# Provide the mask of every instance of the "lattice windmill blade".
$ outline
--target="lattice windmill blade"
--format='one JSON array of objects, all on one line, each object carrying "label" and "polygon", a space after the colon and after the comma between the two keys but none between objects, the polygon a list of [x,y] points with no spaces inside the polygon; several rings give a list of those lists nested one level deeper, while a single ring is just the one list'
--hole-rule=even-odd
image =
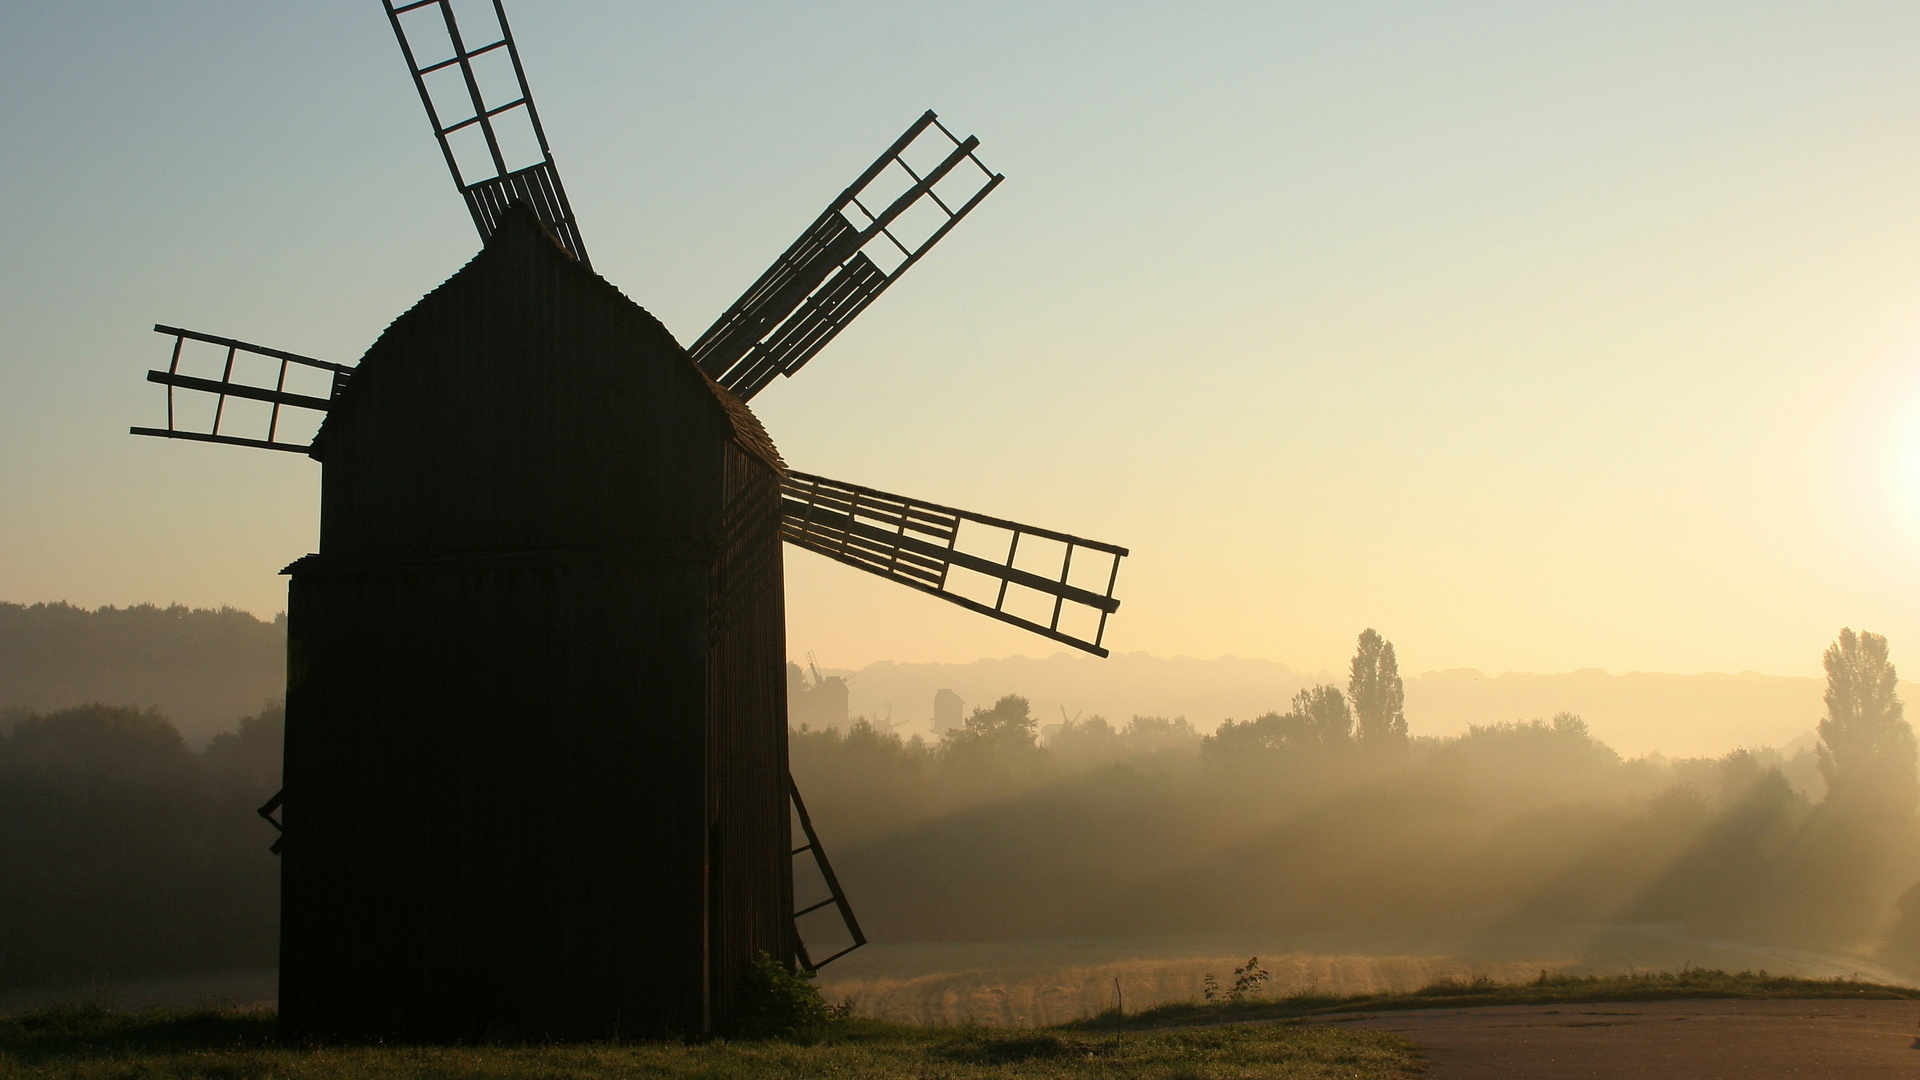
[{"label": "lattice windmill blade", "polygon": [[[809,854],[820,883],[827,895],[803,908],[794,910],[795,942],[798,962],[809,972],[816,972],[827,964],[865,945],[867,939],[828,858],[797,786],[789,774],[788,789],[791,806],[806,843],[792,850],[793,857]],[[801,929],[801,920],[813,913],[832,907],[848,944],[817,961],[813,958]]]},{"label": "lattice windmill blade", "polygon": [[1122,547],[790,470],[783,482],[782,538],[792,544],[1100,656],[1109,655],[1101,644],[1107,619],[1120,606],[1113,594],[1121,559],[1130,553]]},{"label": "lattice windmill blade", "polygon": [[572,255],[585,265],[589,262],[575,219],[552,157],[501,0],[461,0],[458,13],[454,0],[382,0],[454,182],[464,197],[483,241],[492,235],[508,205],[525,201]]},{"label": "lattice windmill blade", "polygon": [[[284,409],[325,413],[345,386],[355,368],[263,346],[156,323],[154,331],[175,338],[167,370],[149,370],[148,381],[167,386],[167,424],[166,428],[131,427],[131,434],[190,440],[306,453],[311,445],[281,438]],[[228,421],[229,399],[267,403],[264,437],[248,437],[221,430]],[[182,371],[183,353],[189,341],[210,344],[226,350],[217,375],[198,376]],[[175,393],[181,390],[213,397],[211,418],[205,431],[182,426]],[[288,390],[290,375],[299,378],[302,368],[328,373],[324,396]],[[268,364],[251,364],[258,379],[246,379],[248,372],[237,369],[251,357],[263,358]],[[264,385],[270,372],[272,385]]]},{"label": "lattice windmill blade", "polygon": [[[287,619],[302,653],[286,697],[286,788],[257,810],[282,836],[280,1026],[292,1038],[444,1040],[509,1019],[564,1039],[721,1035],[742,1019],[743,985],[757,957],[814,970],[867,941],[790,773],[783,553],[792,544],[1100,656],[1125,548],[789,470],[744,399],[800,368],[1003,180],[929,111],[862,173],[689,351],[590,269],[500,0],[381,0],[448,166],[488,249],[390,324],[356,367],[163,324],[173,355],[147,379],[166,388],[167,423],[135,434],[309,453],[322,459],[318,550],[288,565]],[[511,739],[472,740],[471,732],[515,730],[524,700],[559,701],[575,753],[528,765]],[[609,849],[658,874],[643,902],[581,906]],[[634,739],[635,712],[660,713],[662,730],[706,732],[702,738]],[[366,753],[399,723],[418,735]],[[500,604],[502,567],[515,568],[510,603]],[[448,765],[449,742],[479,747]],[[651,963],[660,978],[635,981],[630,972]],[[553,948],[558,924],[579,947]]]},{"label": "lattice windmill blade", "polygon": [[[742,400],[750,400],[777,375],[791,376],[977,205],[1004,178],[979,162],[977,137],[957,138],[929,110],[851,184],[776,262],[688,350],[702,369]],[[924,155],[920,170],[907,159]]]}]

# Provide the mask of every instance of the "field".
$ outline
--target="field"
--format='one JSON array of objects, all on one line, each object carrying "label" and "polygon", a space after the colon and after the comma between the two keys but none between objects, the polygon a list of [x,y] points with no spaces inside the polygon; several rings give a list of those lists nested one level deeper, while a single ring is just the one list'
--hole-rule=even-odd
[{"label": "field", "polygon": [[272,1013],[228,1010],[194,1010],[120,1014],[93,1008],[67,1008],[0,1021],[0,1079],[183,1080],[190,1078],[302,1080],[453,1080],[553,1080],[608,1077],[768,1080],[831,1076],[836,1080],[987,1080],[1061,1080],[1118,1076],[1143,1080],[1230,1080],[1255,1075],[1274,1080],[1410,1080],[1418,1074],[1418,1053],[1409,1042],[1386,1034],[1297,1025],[1232,1026],[1150,1032],[919,1028],[855,1020],[819,1037],[790,1041],[718,1041],[702,1044],[420,1047],[389,1046],[293,1047],[276,1040]]},{"label": "field", "polygon": [[115,1012],[95,1006],[66,1006],[0,1020],[0,1080],[218,1079],[355,1080],[366,1078],[513,1080],[615,1077],[793,1080],[797,1078],[955,1080],[1060,1080],[1117,1076],[1135,1080],[1234,1080],[1255,1075],[1274,1080],[1410,1080],[1421,1072],[1421,1054],[1413,1044],[1392,1034],[1312,1021],[1389,1010],[1687,999],[1920,1001],[1920,989],[1857,981],[1694,969],[1675,973],[1580,976],[1542,974],[1531,981],[1445,980],[1405,993],[1342,995],[1316,993],[1204,1003],[1171,1003],[1126,1016],[1112,1011],[1053,1028],[918,1027],[867,1019],[845,1021],[796,1039],[631,1044],[427,1046],[297,1046],[279,1040],[271,1010],[215,1008]]},{"label": "field", "polygon": [[[1395,1010],[1704,999],[1772,1000],[1920,1000],[1920,988],[1837,978],[1814,979],[1749,971],[1731,973],[1713,969],[1691,969],[1683,971],[1598,975],[1553,975],[1543,971],[1536,979],[1521,983],[1503,983],[1491,979],[1445,980],[1410,992],[1344,996],[1309,994],[1203,1003],[1187,1002],[1162,1005],[1126,1018],[1128,1026],[1147,1030],[1242,1022],[1298,1020],[1333,1014]],[[1114,1016],[1097,1016],[1062,1026],[1066,1029],[1099,1030],[1114,1023]]]},{"label": "field", "polygon": [[821,975],[820,990],[831,1001],[851,1000],[857,1015],[917,1025],[1045,1027],[1104,1013],[1116,1005],[1116,987],[1129,1014],[1201,999],[1207,974],[1230,985],[1233,969],[1255,956],[1270,975],[1263,998],[1360,999],[1411,994],[1431,986],[1491,981],[1502,984],[1533,983],[1544,969],[1551,976],[1593,976],[1635,971],[1764,970],[1818,984],[1833,978],[1899,985],[1905,978],[1860,956],[1834,955],[1687,935],[1675,926],[1641,925],[1555,928],[1481,936],[1357,934],[1231,934],[870,945],[835,964]]}]

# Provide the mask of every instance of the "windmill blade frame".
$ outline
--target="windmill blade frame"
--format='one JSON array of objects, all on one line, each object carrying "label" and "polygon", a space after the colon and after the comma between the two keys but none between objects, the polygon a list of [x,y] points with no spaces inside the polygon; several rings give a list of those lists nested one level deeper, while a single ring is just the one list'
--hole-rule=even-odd
[{"label": "windmill blade frame", "polygon": [[[278,439],[283,409],[291,408],[325,413],[345,386],[355,368],[233,339],[156,323],[154,331],[175,338],[167,370],[149,370],[147,380],[167,387],[167,424],[166,428],[130,427],[130,434],[198,441],[302,453],[310,451],[310,445]],[[250,438],[221,432],[229,398],[270,403],[265,438]],[[219,378],[204,378],[180,372],[184,348],[189,340],[225,348],[225,357]],[[177,390],[213,395],[215,400],[209,431],[181,428],[175,399]],[[331,372],[331,381],[327,397],[288,392],[288,378],[295,366]],[[236,364],[244,356],[258,356],[277,363],[277,371],[272,388],[236,378]]]},{"label": "windmill blade frame", "polygon": [[[318,549],[288,565],[287,624],[302,653],[286,693],[286,787],[255,811],[277,832],[282,864],[279,1022],[289,1038],[454,1042],[499,1024],[564,1040],[711,1037],[744,1020],[751,966],[764,957],[811,972],[868,942],[789,770],[788,621],[781,561],[789,543],[1099,656],[1126,548],[790,470],[744,399],[802,366],[1002,181],[929,110],[893,143],[689,351],[590,267],[500,0],[381,0],[447,165],[487,249],[389,324],[357,367],[164,324],[173,356],[147,380],[167,388],[167,425],[132,433],[305,453],[321,464]],[[574,752],[530,760],[521,741],[472,735],[524,730],[523,701],[554,702]],[[661,719],[636,740],[635,710]],[[366,755],[397,724],[411,734]],[[613,878],[604,873],[607,850],[625,853]],[[449,767],[446,746],[475,746]]]},{"label": "windmill blade frame", "polygon": [[[978,137],[957,138],[929,109],[832,203],[754,284],[688,349],[703,370],[745,402],[778,376],[792,376],[1005,179],[978,160]],[[930,129],[951,145],[935,166],[921,173],[903,156]],[[938,189],[966,163],[979,171],[981,183],[950,204]],[[877,184],[896,165],[910,180],[905,190],[879,204],[885,193]],[[922,237],[897,235],[904,223],[916,215],[938,223]]]},{"label": "windmill blade frame", "polygon": [[[790,470],[782,486],[782,539],[797,546],[1102,657],[1109,655],[1102,642],[1107,621],[1120,605],[1113,595],[1121,560],[1130,553],[1123,547]],[[1058,574],[1043,574],[1020,564],[1047,561],[1048,554],[1021,556],[1022,540],[1040,541],[1061,553]],[[961,534],[970,531],[1006,537],[1005,557],[981,554]],[[1090,588],[1073,583],[1075,552],[1089,552],[1110,563],[1094,563]],[[1069,615],[1093,622],[1090,634],[1064,628]],[[972,596],[959,577],[972,576]],[[1020,603],[1030,614],[1011,607]]]},{"label": "windmill blade frame", "polygon": [[[583,264],[590,265],[572,209],[559,176],[501,0],[490,0],[499,36],[485,28],[478,36],[492,40],[470,47],[451,0],[381,0],[451,174],[467,205],[483,241],[492,235],[508,205],[525,201],[568,251]],[[436,100],[431,77],[444,73],[460,77]],[[511,64],[511,84],[498,93],[506,73],[479,70],[495,67],[501,57]],[[440,44],[429,29],[445,31],[444,50],[436,48],[423,63],[423,47]],[[479,146],[459,147],[454,140],[469,142],[477,135]]]},{"label": "windmill blade frame", "polygon": [[[811,973],[867,944],[867,939],[822,845],[797,785],[789,773],[787,786],[791,806],[806,842],[790,852],[795,857],[810,853],[814,867],[827,893],[826,897],[803,908],[796,908],[792,916],[795,928],[794,941],[799,965]],[[803,917],[829,907],[834,908],[850,944],[819,960],[813,959],[800,928]]]}]

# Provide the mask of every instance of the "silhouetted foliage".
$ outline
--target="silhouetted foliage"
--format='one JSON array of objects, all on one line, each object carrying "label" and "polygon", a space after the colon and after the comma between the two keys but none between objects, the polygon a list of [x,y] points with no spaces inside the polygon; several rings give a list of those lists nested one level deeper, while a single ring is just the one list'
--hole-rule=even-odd
[{"label": "silhouetted foliage", "polygon": [[1125,762],[1141,766],[1176,767],[1193,754],[1203,737],[1185,717],[1134,716],[1124,727],[1117,730],[1103,717],[1095,716],[1082,720],[1069,720],[1060,725],[1044,743],[1055,763],[1063,769],[1084,769]]},{"label": "silhouetted foliage", "polygon": [[1270,981],[1270,973],[1259,965],[1258,957],[1252,957],[1245,964],[1233,969],[1234,981],[1231,987],[1223,991],[1216,976],[1209,972],[1203,976],[1203,1001],[1208,1003],[1223,1004],[1240,1002],[1257,993]]},{"label": "silhouetted foliage", "polygon": [[1822,657],[1828,680],[1824,698],[1828,714],[1819,722],[1820,744],[1817,751],[1822,773],[1836,794],[1863,788],[1906,802],[1909,812],[1914,795],[1916,750],[1913,730],[1904,718],[1903,704],[1897,694],[1897,673],[1889,658],[1887,639],[1880,634],[1843,629]]},{"label": "silhouetted foliage", "polygon": [[1392,644],[1370,628],[1360,635],[1356,656],[1351,660],[1348,693],[1356,719],[1356,736],[1362,744],[1376,748],[1403,747],[1409,738],[1404,709],[1404,690]]},{"label": "silhouetted foliage", "polygon": [[793,970],[763,951],[751,958],[739,988],[741,999],[735,1035],[748,1038],[777,1038],[801,1035],[847,1018],[851,1008],[827,1004],[808,977]]},{"label": "silhouetted foliage", "polygon": [[1018,695],[1005,695],[989,708],[975,708],[961,727],[943,734],[943,746],[952,755],[967,756],[987,755],[999,760],[1018,760],[1028,756],[1037,749],[1037,720],[1030,715],[1030,704],[1026,698]]},{"label": "silhouetted foliage", "polygon": [[1202,744],[1203,753],[1216,763],[1249,762],[1263,756],[1322,756],[1339,752],[1352,744],[1353,716],[1343,691],[1333,685],[1320,685],[1297,692],[1287,713],[1270,713],[1243,724],[1228,720]]},{"label": "silhouetted foliage", "polygon": [[[1301,691],[1287,709],[1201,735],[1182,717],[1062,718],[1043,741],[1027,700],[1007,694],[933,742],[865,720],[791,731],[791,766],[867,931],[877,940],[1005,939],[1236,930],[1341,930],[1490,934],[1551,924],[1676,923],[1707,936],[1862,949],[1887,941],[1894,960],[1920,962],[1920,846],[1912,826],[1913,755],[1883,639],[1861,633],[1829,650],[1830,709],[1822,734],[1832,789],[1819,781],[1813,756],[1740,748],[1718,758],[1624,760],[1573,715],[1475,725],[1457,736],[1412,738],[1395,754],[1366,753],[1366,716],[1391,716],[1399,706],[1325,685]],[[0,983],[12,985],[271,963],[275,933],[273,835],[252,810],[277,788],[282,720],[273,706],[193,753],[166,719],[149,710],[90,706],[43,714],[15,710],[0,721]],[[1385,641],[1370,655],[1362,645],[1376,676],[1392,672]]]},{"label": "silhouetted foliage", "polygon": [[91,610],[62,603],[25,605],[0,603],[0,705],[45,711],[92,703],[157,708],[180,728],[190,743],[198,745],[266,698],[281,695],[285,684],[286,637],[284,615],[269,622],[230,607],[215,610],[147,605]]},{"label": "silhouetted foliage", "polygon": [[[815,811],[825,835],[859,837],[835,848],[837,863],[871,933],[884,940],[983,939],[1246,930],[1334,930],[1495,934],[1523,927],[1624,921],[1679,923],[1703,932],[1770,940],[1871,946],[1875,923],[1859,913],[1799,904],[1800,852],[1815,852],[1834,864],[1819,873],[1834,880],[1911,882],[1920,862],[1876,863],[1819,828],[1820,812],[1780,771],[1787,761],[1775,751],[1736,750],[1718,759],[1622,759],[1573,715],[1474,726],[1458,737],[1415,739],[1390,760],[1359,752],[1339,688],[1321,686],[1299,694],[1288,711],[1229,725],[1175,753],[1120,752],[1124,734],[1101,717],[1063,723],[1025,766],[984,770],[923,742],[843,736],[796,735],[795,774],[828,810]],[[896,783],[841,800],[825,778],[856,754]]]},{"label": "silhouetted foliage", "polygon": [[13,986],[268,964],[275,958],[277,865],[268,852],[273,832],[253,812],[278,786],[282,716],[274,705],[198,755],[190,751],[171,722],[155,711],[92,704],[41,715],[22,713],[0,734],[0,955],[0,984]]}]

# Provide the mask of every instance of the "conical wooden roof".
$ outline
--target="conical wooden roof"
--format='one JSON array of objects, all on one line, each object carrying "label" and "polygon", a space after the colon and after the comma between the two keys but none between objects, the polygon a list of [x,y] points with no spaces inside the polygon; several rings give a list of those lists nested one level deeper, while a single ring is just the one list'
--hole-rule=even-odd
[{"label": "conical wooden roof", "polygon": [[392,323],[366,354],[315,438],[313,456],[323,461],[322,554],[361,555],[596,547],[710,539],[718,518],[720,448],[729,441],[773,471],[785,470],[773,443],[748,407],[703,374],[658,320],[564,251],[528,209],[515,207],[476,257]]}]

